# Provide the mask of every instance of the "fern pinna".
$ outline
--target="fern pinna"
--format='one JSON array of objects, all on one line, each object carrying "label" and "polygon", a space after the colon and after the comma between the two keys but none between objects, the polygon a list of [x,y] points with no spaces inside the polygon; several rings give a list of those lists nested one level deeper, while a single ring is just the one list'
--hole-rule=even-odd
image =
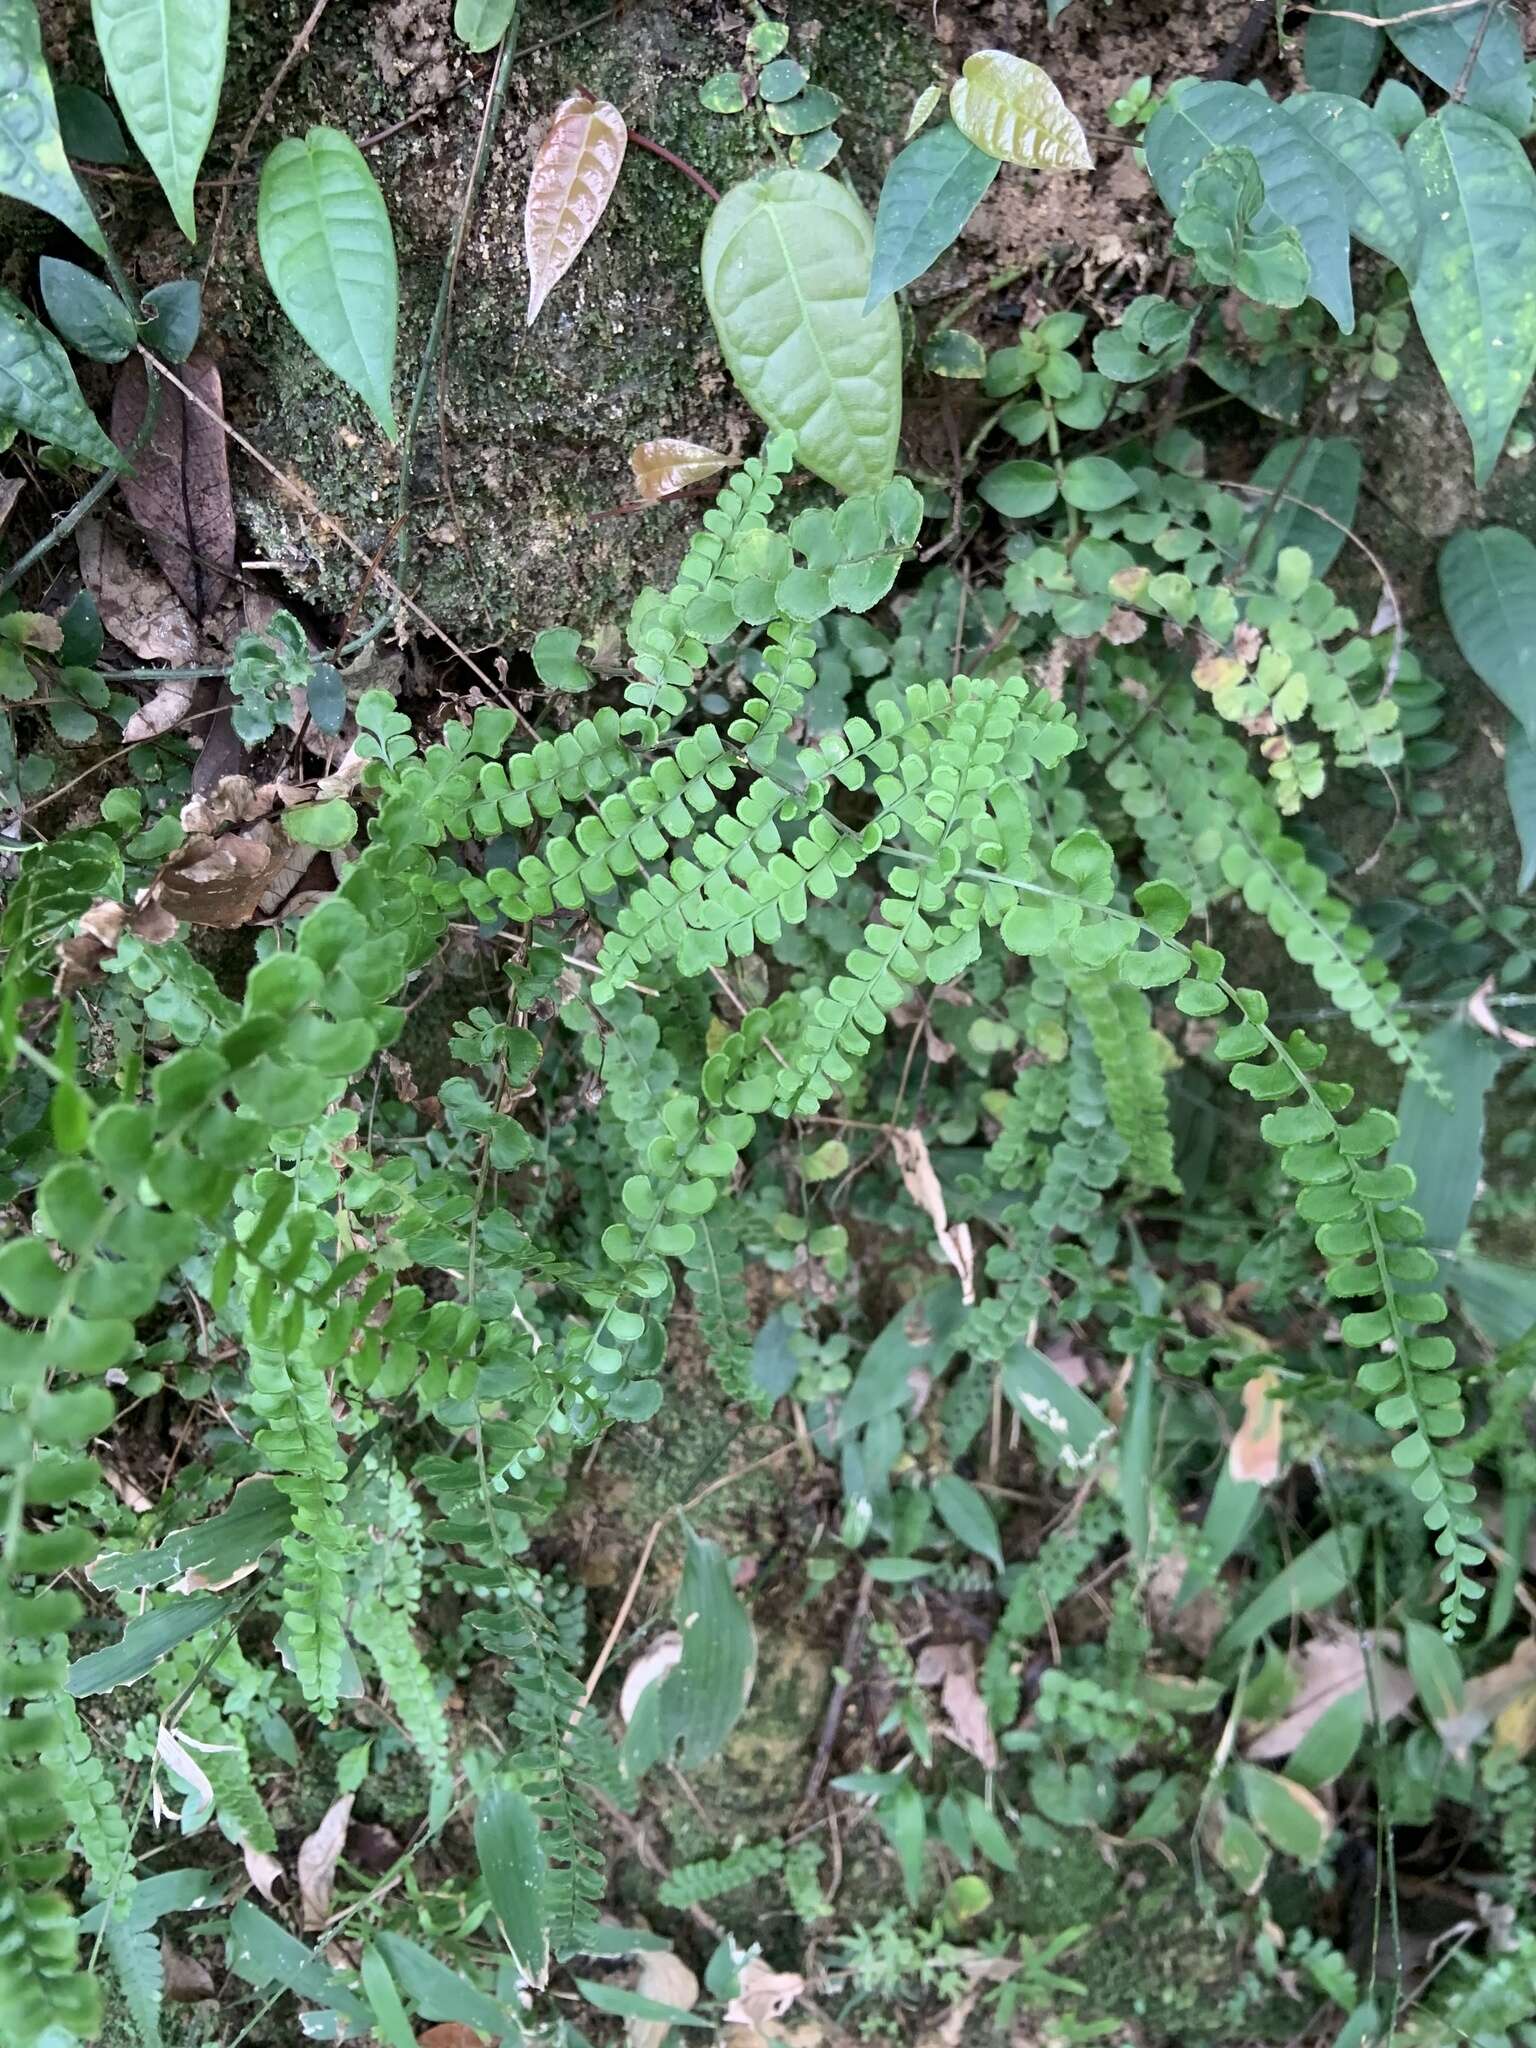
[{"label": "fern pinna", "polygon": [[[626,1796],[613,1747],[542,1607],[527,1549],[572,1450],[655,1412],[678,1278],[684,1279],[727,1391],[753,1401],[737,1177],[807,1119],[860,1101],[875,1083],[891,1021],[917,995],[979,976],[992,997],[1035,986],[1062,1077],[1003,1113],[984,1187],[996,1195],[982,1290],[960,1341],[986,1369],[1031,1335],[1067,1240],[1090,1231],[1109,1192],[1178,1189],[1166,1080],[1171,1016],[1221,1028],[1212,1048],[1299,1191],[1367,1400],[1418,1500],[1444,1569],[1446,1629],[1468,1625],[1482,1560],[1453,1352],[1406,1169],[1384,1161],[1395,1124],[1320,1072],[1324,1050],[1301,1030],[1282,1036],[1214,949],[1184,933],[1192,905],[1238,891],[1363,1031],[1404,1062],[1419,1059],[1393,990],[1226,731],[1174,692],[1153,719],[1118,700],[1071,709],[1006,656],[952,677],[887,677],[830,730],[804,731],[832,612],[864,612],[887,593],[917,527],[911,485],[771,524],[792,452],[777,438],[722,490],[673,587],[636,604],[626,701],[524,744],[513,713],[486,704],[420,746],[405,715],[375,689],[355,706],[370,837],[331,897],[264,941],[240,1001],[189,998],[202,971],[178,942],[159,950],[152,985],[183,989],[180,1050],[81,1081],[68,1002],[48,1053],[7,1024],[4,1053],[50,1095],[55,1155],[28,1196],[29,1228],[0,1250],[4,1560],[4,1741],[0,1748],[0,1997],[24,2045],[58,2022],[88,2033],[95,2002],[60,1890],[71,1824],[94,1863],[117,1842],[69,1715],[63,1635],[81,1620],[81,1599],[51,1582],[93,1553],[77,1504],[97,1483],[87,1446],[114,1415],[107,1374],[139,1355],[141,1329],[184,1274],[202,1285],[237,1366],[253,1461],[274,1480],[287,1522],[258,1564],[283,1653],[312,1712],[329,1721],[351,1672],[389,1699],[431,1777],[433,1822],[447,1816],[454,1784],[439,1689],[412,1634],[420,1500],[512,1691],[508,1758],[544,1845],[553,1946],[578,1951],[604,1887],[592,1789]],[[412,1152],[372,1116],[409,990],[454,925],[510,934],[509,1018],[467,1026],[430,1149]],[[836,965],[741,993],[736,979],[841,899],[870,905]],[[551,1136],[518,1116],[518,1086],[537,1069],[567,1101],[579,1201],[549,1227]],[[1153,874],[1133,886],[1078,790],[1108,779]],[[414,1463],[378,1480],[366,1440],[399,1417],[433,1426]],[[699,686],[745,629],[756,646],[723,717],[706,716]],[[369,1487],[404,1554],[396,1573],[357,1534]],[[1035,1632],[1054,1551],[1010,1608],[1007,1644]],[[70,862],[69,840],[36,854],[29,903],[48,903],[48,862]],[[1091,1513],[1056,1574],[1066,1586],[1099,1536]],[[993,1660],[988,1695],[1005,1707],[1014,1690]],[[913,630],[903,660],[948,640]],[[726,1871],[678,1876],[682,1895]]]}]

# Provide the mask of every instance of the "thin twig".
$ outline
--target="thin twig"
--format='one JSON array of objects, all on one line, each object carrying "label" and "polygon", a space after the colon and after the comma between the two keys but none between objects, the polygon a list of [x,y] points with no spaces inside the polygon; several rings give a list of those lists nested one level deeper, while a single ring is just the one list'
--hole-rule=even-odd
[{"label": "thin twig", "polygon": [[632,128],[626,130],[628,142],[655,155],[685,175],[715,203],[719,203],[721,196],[717,188],[690,164],[670,150]]},{"label": "thin twig", "polygon": [[1462,100],[1476,66],[1483,43],[1501,0],[1485,0],[1485,9],[1468,49],[1463,65],[1449,97],[1452,103],[1458,103]]},{"label": "thin twig", "polygon": [[872,1601],[873,1581],[868,1572],[863,1572],[838,1666],[845,1675],[836,1682],[825,1714],[815,1757],[800,1804],[802,1812],[814,1802],[820,1791],[828,1770],[833,1749],[861,1654]]},{"label": "thin twig", "polygon": [[311,38],[331,0],[316,0],[311,12],[299,29],[292,44],[265,91],[253,117],[236,144],[208,244],[208,252],[203,274],[205,285],[215,272],[230,202],[230,191],[264,121],[269,117],[281,86],[294,66],[306,52]]},{"label": "thin twig", "polygon": [[1438,0],[1438,4],[1428,5],[1394,14],[1389,20],[1378,15],[1351,11],[1326,5],[1301,4],[1301,0],[1289,0],[1285,11],[1311,15],[1326,15],[1332,19],[1364,25],[1380,29],[1468,12],[1474,7],[1485,4],[1485,0]]}]

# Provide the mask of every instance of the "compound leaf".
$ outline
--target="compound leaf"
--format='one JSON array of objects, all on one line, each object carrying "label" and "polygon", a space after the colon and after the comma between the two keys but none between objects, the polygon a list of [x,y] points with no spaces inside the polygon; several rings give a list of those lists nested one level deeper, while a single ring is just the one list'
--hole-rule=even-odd
[{"label": "compound leaf", "polygon": [[978,147],[994,158],[1026,168],[1048,170],[1085,170],[1093,168],[1093,158],[1080,122],[1067,106],[1054,82],[1040,66],[1006,52],[986,49],[968,57],[950,95],[950,113],[957,128]]},{"label": "compound leaf", "polygon": [[92,18],[107,77],[129,130],[161,186],[184,236],[195,243],[195,183],[216,119],[225,65],[229,23],[229,0],[92,0]]},{"label": "compound leaf", "polygon": [[1247,149],[1258,164],[1265,196],[1250,225],[1261,236],[1285,224],[1295,229],[1309,266],[1309,289],[1347,333],[1355,324],[1349,268],[1348,208],[1326,153],[1286,109],[1239,85],[1209,80],[1175,87],[1145,131],[1147,166],[1165,206],[1177,214],[1186,183],[1212,151],[1223,148]]},{"label": "compound leaf", "polygon": [[1424,236],[1416,277],[1411,280],[1412,302],[1426,343],[1472,441],[1476,484],[1486,484],[1536,366],[1536,176],[1519,141],[1495,120],[1452,103],[1415,129],[1406,144],[1405,163],[1417,198]]},{"label": "compound leaf", "polygon": [[702,256],[704,291],[728,367],[747,400],[770,426],[795,433],[798,459],[845,495],[877,491],[889,481],[894,467],[901,416],[901,350],[899,317],[890,299],[865,312],[873,245],[872,226],[857,199],[837,181],[822,173],[786,169],[738,185],[723,197],[706,230]]},{"label": "compound leaf", "polygon": [[551,289],[565,275],[600,221],[612,195],[624,157],[628,131],[622,113],[612,104],[575,96],[563,101],[534,159],[525,207],[525,245],[529,274],[528,323],[531,327]]},{"label": "compound leaf", "polygon": [[65,153],[52,86],[43,53],[38,15],[32,0],[9,0],[0,10],[0,194],[30,203],[59,219],[99,255],[106,253],[101,231],[70,170]]},{"label": "compound leaf", "polygon": [[398,278],[393,236],[385,203],[368,165],[348,137],[331,128],[315,127],[303,139],[287,138],[269,155],[262,175],[258,206],[258,241],[264,267],[277,299],[304,340],[326,366],[362,396],[391,442],[398,437],[391,402],[398,308]]},{"label": "compound leaf", "polygon": [[125,464],[85,403],[63,347],[10,293],[0,290],[0,416],[43,442],[61,447],[77,457],[102,467],[123,468]]},{"label": "compound leaf", "polygon": [[1518,720],[1528,741],[1536,742],[1536,547],[1523,535],[1506,527],[1457,532],[1441,551],[1437,568],[1441,601],[1461,653],[1472,669]]},{"label": "compound leaf", "polygon": [[866,312],[926,271],[956,239],[999,172],[999,160],[976,146],[950,121],[918,134],[893,160],[881,190],[874,231],[874,249]]}]

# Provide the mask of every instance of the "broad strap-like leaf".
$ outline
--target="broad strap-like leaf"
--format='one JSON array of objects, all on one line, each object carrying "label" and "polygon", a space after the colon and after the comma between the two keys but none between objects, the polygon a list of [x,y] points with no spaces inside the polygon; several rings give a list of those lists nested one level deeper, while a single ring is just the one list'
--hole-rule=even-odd
[{"label": "broad strap-like leaf", "polygon": [[968,57],[950,95],[950,112],[955,125],[974,145],[1001,161],[1037,170],[1088,170],[1094,160],[1079,119],[1070,111],[1050,75],[1033,62],[1002,51],[985,49]]},{"label": "broad strap-like leaf", "polygon": [[1295,545],[1307,551],[1315,577],[1325,576],[1343,548],[1356,511],[1363,463],[1358,443],[1346,437],[1313,437],[1303,444],[1287,438],[1270,449],[1252,477],[1253,485],[1284,494],[1277,502],[1266,496],[1254,496],[1253,524],[1258,536],[1248,560],[1248,569],[1259,578],[1271,577],[1281,549]]},{"label": "broad strap-like leaf", "polygon": [[1425,15],[1423,0],[1375,0],[1357,11],[1377,13],[1394,45],[1407,61],[1448,92],[1458,91],[1465,104],[1502,123],[1517,135],[1524,132],[1531,118],[1532,88],[1526,72],[1519,10],[1507,0],[1490,0],[1490,5],[1473,5],[1439,15]]},{"label": "broad strap-like leaf", "polygon": [[620,173],[628,139],[623,114],[614,105],[577,96],[562,102],[533,162],[525,208],[525,245],[529,274],[528,323],[531,327],[551,289],[566,274],[603,216]]},{"label": "broad strap-like leaf", "polygon": [[704,291],[727,364],[744,396],[768,425],[795,433],[798,460],[844,494],[878,491],[893,474],[901,418],[901,347],[898,314],[890,299],[865,313],[874,233],[861,204],[841,183],[822,173],[784,170],[743,183],[726,194],[710,220],[701,256]]},{"label": "broad strap-like leaf", "polygon": [[1266,200],[1251,224],[1257,235],[1282,224],[1294,227],[1308,261],[1311,294],[1323,304],[1346,333],[1354,327],[1354,312],[1349,267],[1349,209],[1328,157],[1303,126],[1262,95],[1235,84],[1211,81],[1182,84],[1173,89],[1145,132],[1147,168],[1166,207],[1177,213],[1185,184],[1213,149],[1236,146],[1252,152],[1263,178]]},{"label": "broad strap-like leaf", "polygon": [[695,1534],[685,1520],[686,1556],[673,1612],[683,1636],[683,1656],[661,1681],[658,1699],[664,1752],[680,1747],[683,1768],[695,1767],[720,1753],[750,1697],[756,1671],[756,1638],[746,1608],[732,1586],[729,1563],[719,1545]]},{"label": "broad strap-like leaf", "polygon": [[93,23],[108,80],[129,130],[161,186],[184,236],[195,242],[195,183],[217,115],[225,64],[229,24],[229,0],[92,0]]},{"label": "broad strap-like leaf", "polygon": [[1459,531],[1442,549],[1437,567],[1442,607],[1466,662],[1520,723],[1529,742],[1536,743],[1536,548],[1527,537],[1506,527]]},{"label": "broad strap-like leaf", "polygon": [[1421,331],[1472,442],[1476,484],[1487,482],[1536,367],[1536,176],[1520,142],[1501,124],[1464,106],[1448,105],[1412,132],[1404,158],[1418,201],[1424,237],[1411,295]]},{"label": "broad strap-like leaf", "polygon": [[525,1978],[536,1987],[544,1984],[549,1964],[550,1942],[545,1892],[546,1864],[537,1815],[527,1797],[505,1777],[495,1778],[478,1805],[474,1826],[475,1850],[486,1888],[510,1950]]},{"label": "broad strap-like leaf", "polygon": [[334,129],[316,127],[302,139],[286,139],[269,155],[261,179],[257,224],[261,258],[276,297],[302,337],[324,364],[363,397],[390,441],[398,438],[391,401],[398,312],[398,277],[393,235],[384,199],[367,164],[351,140]]},{"label": "broad strap-like leaf", "polygon": [[1401,148],[1383,126],[1358,99],[1315,90],[1286,101],[1284,111],[1310,134],[1327,156],[1347,204],[1350,230],[1357,238],[1395,264],[1412,281],[1423,233]]},{"label": "broad strap-like leaf", "polygon": [[50,78],[42,50],[39,20],[33,0],[0,0],[0,194],[32,204],[62,221],[99,256],[106,253],[101,231],[67,163]]},{"label": "broad strap-like leaf", "polygon": [[956,239],[1000,170],[999,159],[978,148],[950,121],[919,133],[892,161],[881,190],[874,231],[874,250],[866,311],[924,273]]},{"label": "broad strap-like leaf", "polygon": [[125,464],[84,401],[64,348],[11,294],[0,289],[0,415],[44,443],[51,443],[97,466],[121,469]]}]

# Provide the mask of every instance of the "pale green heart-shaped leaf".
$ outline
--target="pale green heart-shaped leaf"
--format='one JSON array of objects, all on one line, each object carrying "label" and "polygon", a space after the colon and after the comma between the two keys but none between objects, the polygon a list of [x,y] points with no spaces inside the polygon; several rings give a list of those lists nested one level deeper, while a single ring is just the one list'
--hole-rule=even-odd
[{"label": "pale green heart-shaped leaf", "polygon": [[366,161],[348,137],[330,128],[312,128],[304,139],[285,139],[270,155],[263,170],[258,207],[258,242],[268,280],[290,320],[321,361],[365,400],[391,442],[398,437],[391,402],[398,310],[398,279],[393,234],[384,201]]},{"label": "pale green heart-shaped leaf", "polygon": [[1423,232],[1401,149],[1359,99],[1315,90],[1289,99],[1283,108],[1327,154],[1349,210],[1349,228],[1357,238],[1398,266],[1411,280]]},{"label": "pale green heart-shaped leaf", "polygon": [[1172,90],[1145,132],[1147,168],[1165,205],[1177,213],[1186,183],[1212,151],[1224,147],[1246,149],[1258,163],[1265,199],[1250,224],[1259,236],[1283,224],[1294,228],[1308,262],[1310,290],[1347,333],[1353,329],[1354,313],[1349,268],[1348,208],[1328,158],[1304,127],[1264,96],[1232,83],[1209,81],[1183,84]]},{"label": "pale green heart-shaped leaf", "polygon": [[546,1864],[537,1815],[524,1794],[504,1778],[496,1778],[480,1802],[473,1825],[476,1854],[495,1913],[516,1962],[527,1980],[542,1987],[549,1967],[550,1943],[545,1893]]},{"label": "pale green heart-shaped leaf", "polygon": [[984,50],[968,57],[950,95],[950,112],[955,125],[971,142],[994,158],[1024,167],[1045,170],[1091,170],[1094,161],[1080,122],[1068,108],[1053,80],[1039,65],[1000,50]]},{"label": "pale green heart-shaped leaf", "polygon": [[1531,117],[1532,91],[1526,72],[1519,11],[1506,0],[1494,0],[1490,6],[1474,5],[1438,16],[1425,16],[1422,0],[1373,0],[1372,7],[1357,10],[1377,13],[1396,48],[1409,63],[1447,91],[1455,91],[1465,104],[1497,120],[1517,134],[1523,132]]},{"label": "pale green heart-shaped leaf", "polygon": [[71,454],[102,467],[123,468],[124,462],[86,404],[62,345],[10,294],[0,289],[0,417],[43,442],[63,448]]},{"label": "pale green heart-shaped leaf", "polygon": [[872,226],[858,200],[837,181],[821,173],[785,169],[736,186],[718,204],[705,235],[701,263],[705,294],[728,367],[748,402],[770,426],[795,433],[798,460],[844,494],[877,491],[893,474],[901,416],[900,326],[895,307],[888,301],[865,313],[873,242]]},{"label": "pale green heart-shaped leaf", "polygon": [[1477,485],[1487,482],[1536,367],[1536,176],[1519,141],[1498,122],[1462,106],[1448,105],[1413,131],[1404,150],[1406,166],[1418,201],[1424,237],[1411,295],[1421,332],[1471,439]]},{"label": "pale green heart-shaped leaf", "polygon": [[1441,602],[1461,653],[1482,680],[1522,725],[1528,739],[1536,743],[1536,546],[1522,534],[1506,527],[1457,532],[1441,551],[1437,568]]},{"label": "pale green heart-shaped leaf", "polygon": [[472,53],[479,54],[488,51],[498,44],[511,26],[518,10],[519,0],[456,0],[453,19],[454,32]]},{"label": "pale green heart-shaped leaf", "polygon": [[882,188],[876,216],[872,269],[866,308],[871,308],[924,273],[955,240],[1001,169],[997,158],[976,147],[953,123],[946,121],[916,137],[893,160]]},{"label": "pale green heart-shaped leaf", "polygon": [[42,49],[39,19],[32,0],[7,0],[0,8],[0,193],[40,208],[63,222],[98,255],[106,254],[101,231],[68,166],[51,83]]},{"label": "pale green heart-shaped leaf", "polygon": [[229,24],[229,0],[92,0],[92,18],[107,77],[129,130],[161,186],[184,236],[195,243],[195,182],[216,120],[224,72]]}]

